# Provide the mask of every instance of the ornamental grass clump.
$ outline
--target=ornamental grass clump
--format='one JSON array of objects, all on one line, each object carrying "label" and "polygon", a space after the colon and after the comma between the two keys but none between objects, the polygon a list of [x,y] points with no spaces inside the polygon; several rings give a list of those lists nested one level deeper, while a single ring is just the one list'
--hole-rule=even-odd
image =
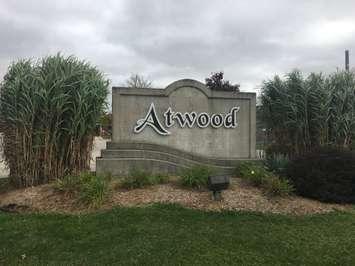
[{"label": "ornamental grass clump", "polygon": [[265,164],[268,170],[278,175],[285,175],[285,171],[290,161],[289,157],[286,155],[279,153],[273,153],[275,154],[267,155],[265,162]]},{"label": "ornamental grass clump", "polygon": [[149,172],[140,170],[133,170],[128,176],[123,178],[123,179],[119,185],[119,187],[126,189],[131,189],[142,188],[153,185],[166,183],[167,182],[169,178],[167,175],[159,174],[153,174]]},{"label": "ornamental grass clump", "polygon": [[101,206],[104,201],[109,195],[111,190],[110,187],[110,176],[102,176],[93,174],[89,172],[84,172],[79,175],[69,175],[57,180],[54,184],[54,188],[59,191],[71,196],[77,198],[79,202],[91,207],[97,208],[97,207]]},{"label": "ornamental grass clump", "polygon": [[261,186],[266,176],[270,175],[270,174],[263,165],[264,164],[253,162],[242,162],[236,167],[235,171],[235,175],[242,178],[242,179],[246,180],[253,185],[257,187]]},{"label": "ornamental grass clump", "polygon": [[241,178],[249,183],[254,186],[261,188],[264,193],[268,196],[275,197],[285,197],[293,193],[294,189],[292,184],[288,179],[281,177],[272,172],[268,171],[268,170],[262,163],[250,162],[242,162],[236,167],[235,174],[236,176]]},{"label": "ornamental grass clump", "polygon": [[94,175],[94,174],[87,173],[80,176],[81,181],[80,184],[79,196],[79,200],[86,205],[95,208],[100,207],[110,193],[110,178],[108,177]]},{"label": "ornamental grass clump", "polygon": [[208,182],[208,177],[213,174],[214,170],[212,168],[205,166],[199,165],[201,166],[194,166],[190,168],[188,168],[183,171],[182,170],[181,178],[181,182],[183,186],[188,187],[200,189],[206,187]]},{"label": "ornamental grass clump", "polygon": [[58,55],[46,57],[38,61],[24,60],[11,64],[0,87],[0,131],[4,136],[3,146],[4,150],[4,158],[10,170],[10,181],[18,187],[26,187],[46,183],[51,180],[61,178],[67,175],[78,174],[83,170],[88,170],[91,155],[93,136],[96,124],[104,109],[109,82],[100,71],[85,61],[81,61],[72,56],[68,57]]},{"label": "ornamental grass clump", "polygon": [[285,75],[285,79],[277,76],[270,80],[264,82],[261,89],[261,108],[262,120],[265,126],[267,137],[274,149],[267,148],[266,155],[271,155],[274,153],[282,153],[292,158],[300,156],[316,150],[325,145],[331,145],[335,147],[351,148],[354,142],[355,130],[355,71],[337,71],[328,75],[312,73],[307,77],[304,77],[300,71],[296,70]]}]

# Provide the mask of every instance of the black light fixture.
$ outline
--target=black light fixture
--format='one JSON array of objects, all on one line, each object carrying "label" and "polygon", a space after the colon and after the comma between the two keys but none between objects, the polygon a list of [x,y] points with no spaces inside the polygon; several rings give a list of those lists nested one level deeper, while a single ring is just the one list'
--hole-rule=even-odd
[{"label": "black light fixture", "polygon": [[229,176],[225,175],[215,175],[213,176],[209,176],[208,181],[208,187],[213,193],[213,199],[216,200],[221,200],[222,198],[222,194],[221,196],[222,191],[228,188],[230,183],[230,179]]}]

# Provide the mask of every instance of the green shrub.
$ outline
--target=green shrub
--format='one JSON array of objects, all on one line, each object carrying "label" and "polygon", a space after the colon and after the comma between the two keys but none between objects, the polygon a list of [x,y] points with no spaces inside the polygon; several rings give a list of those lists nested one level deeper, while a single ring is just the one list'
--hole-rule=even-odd
[{"label": "green shrub", "polygon": [[255,162],[241,162],[236,168],[235,174],[239,177],[256,187],[260,187],[267,195],[272,196],[279,196],[283,197],[291,194],[293,190],[293,187],[290,182],[286,179],[281,178],[273,173],[267,170],[265,166],[261,163]]},{"label": "green shrub", "polygon": [[120,187],[127,189],[143,188],[144,187],[152,185],[165,183],[169,180],[167,175],[157,174],[152,174],[145,171],[135,170],[130,173],[130,175],[124,178],[120,185]]},{"label": "green shrub", "polygon": [[183,186],[195,188],[200,189],[207,186],[208,181],[208,177],[213,174],[214,170],[208,167],[204,166],[193,166],[193,167],[185,169],[186,170],[182,171],[181,178],[181,182]]},{"label": "green shrub", "polygon": [[264,178],[270,174],[267,170],[262,163],[255,162],[251,162],[245,161],[247,162],[242,162],[238,164],[235,170],[235,174],[236,176],[248,181],[249,182],[253,185],[258,187],[262,185],[263,181]]},{"label": "green shrub", "polygon": [[284,175],[285,173],[285,171],[289,162],[290,161],[288,156],[283,154],[277,153],[278,154],[267,155],[267,157],[265,163],[265,164],[269,171],[271,171],[279,175]]},{"label": "green shrub", "polygon": [[287,177],[293,182],[297,194],[302,196],[316,199],[324,202],[347,203],[355,203],[355,156],[354,152],[330,148],[323,148],[317,152],[312,152],[292,160],[286,170]]},{"label": "green shrub", "polygon": [[167,183],[169,179],[170,178],[166,175],[160,174],[154,174],[156,175],[151,175],[151,177],[150,177],[153,184],[160,184]]},{"label": "green shrub", "polygon": [[69,175],[62,178],[63,179],[58,179],[55,183],[55,185],[54,185],[56,189],[62,192],[71,193],[77,192],[80,188],[81,181],[80,176]]},{"label": "green shrub", "polygon": [[103,203],[105,199],[109,195],[110,189],[109,187],[110,181],[109,177],[98,176],[91,173],[83,173],[78,176],[72,175],[66,176],[62,179],[57,180],[54,186],[59,191],[72,194],[78,194],[79,198],[78,197],[79,201],[91,207],[99,207]]},{"label": "green shrub", "polygon": [[104,201],[108,195],[109,193],[109,179],[104,177],[91,174],[84,174],[80,176],[81,181],[80,188],[80,201],[81,201],[86,204],[93,207],[99,207]]},{"label": "green shrub", "polygon": [[272,175],[270,176],[269,176],[264,180],[263,187],[265,193],[270,196],[275,196],[284,197],[289,195],[293,193],[294,189],[294,188],[290,182],[290,181],[284,178],[281,178],[277,176]]}]

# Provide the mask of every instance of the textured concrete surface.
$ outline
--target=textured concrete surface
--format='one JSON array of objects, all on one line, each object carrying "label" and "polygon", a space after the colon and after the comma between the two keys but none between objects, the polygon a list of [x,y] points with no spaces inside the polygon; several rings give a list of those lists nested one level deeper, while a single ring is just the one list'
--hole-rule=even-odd
[{"label": "textured concrete surface", "polygon": [[[124,175],[136,168],[159,173],[176,173],[187,167],[194,165],[204,165],[214,167],[219,173],[231,172],[238,161],[243,160],[252,160],[256,159],[255,140],[255,120],[256,98],[255,93],[219,91],[211,91],[203,84],[194,80],[180,80],[170,84],[166,89],[139,89],[114,87],[112,95],[113,115],[113,131],[112,142],[108,143],[107,149],[102,151],[102,157],[97,159],[97,173],[110,173],[114,175]],[[214,128],[210,126],[202,128],[196,126],[188,127],[182,127],[176,124],[168,128],[170,135],[164,136],[160,135],[148,125],[139,133],[134,132],[137,121],[145,117],[152,102],[154,103],[158,118],[164,124],[165,119],[163,114],[169,108],[176,112],[191,112],[213,114],[228,114],[233,107],[240,107],[237,117],[239,126],[235,128]]]},{"label": "textured concrete surface", "polygon": [[122,143],[108,142],[106,150],[102,150],[102,157],[97,159],[97,166],[96,171],[100,174],[106,174],[110,173],[114,176],[125,176],[135,170],[143,170],[154,173],[178,174],[185,169],[194,166],[204,166],[212,168],[216,174],[233,174],[235,167],[240,161],[246,159],[226,159],[207,157],[176,149],[171,147],[153,144],[133,142],[129,143]]},{"label": "textured concrete surface", "polygon": [[[197,81],[191,80],[181,80],[171,84],[165,89],[144,89],[122,88],[114,87],[112,95],[113,117],[113,142],[145,142],[163,145],[205,156],[228,158],[255,158],[255,119],[256,97],[255,93],[219,91],[211,91],[203,84]],[[182,128],[176,124],[168,130],[172,133],[168,136],[162,136],[156,133],[152,128],[147,126],[143,131],[137,134],[133,132],[137,120],[144,118],[152,102],[154,102],[160,121],[164,121],[163,113],[170,107],[175,111],[184,113],[194,111],[198,113],[204,112],[211,114],[227,113],[234,107],[239,106],[240,110],[237,115],[239,124],[237,128],[233,129],[221,127],[217,129],[212,127],[200,128],[195,126],[191,128],[186,127]]]}]

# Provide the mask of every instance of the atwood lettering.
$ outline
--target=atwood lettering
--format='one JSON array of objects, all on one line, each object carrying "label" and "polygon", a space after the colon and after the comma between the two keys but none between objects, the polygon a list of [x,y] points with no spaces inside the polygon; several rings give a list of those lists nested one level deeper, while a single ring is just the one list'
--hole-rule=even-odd
[{"label": "atwood lettering", "polygon": [[237,118],[237,114],[240,108],[241,107],[234,107],[226,114],[213,114],[211,115],[205,112],[197,113],[193,111],[188,113],[175,112],[169,107],[164,113],[164,125],[162,124],[157,115],[154,104],[152,102],[146,115],[143,119],[139,119],[136,123],[134,130],[135,133],[139,133],[147,126],[149,126],[155,130],[158,134],[163,135],[170,135],[170,132],[165,128],[169,128],[177,124],[182,128],[186,127],[191,128],[196,124],[198,128],[205,128],[209,126],[216,128],[224,127],[225,128],[236,128],[238,125]]}]

